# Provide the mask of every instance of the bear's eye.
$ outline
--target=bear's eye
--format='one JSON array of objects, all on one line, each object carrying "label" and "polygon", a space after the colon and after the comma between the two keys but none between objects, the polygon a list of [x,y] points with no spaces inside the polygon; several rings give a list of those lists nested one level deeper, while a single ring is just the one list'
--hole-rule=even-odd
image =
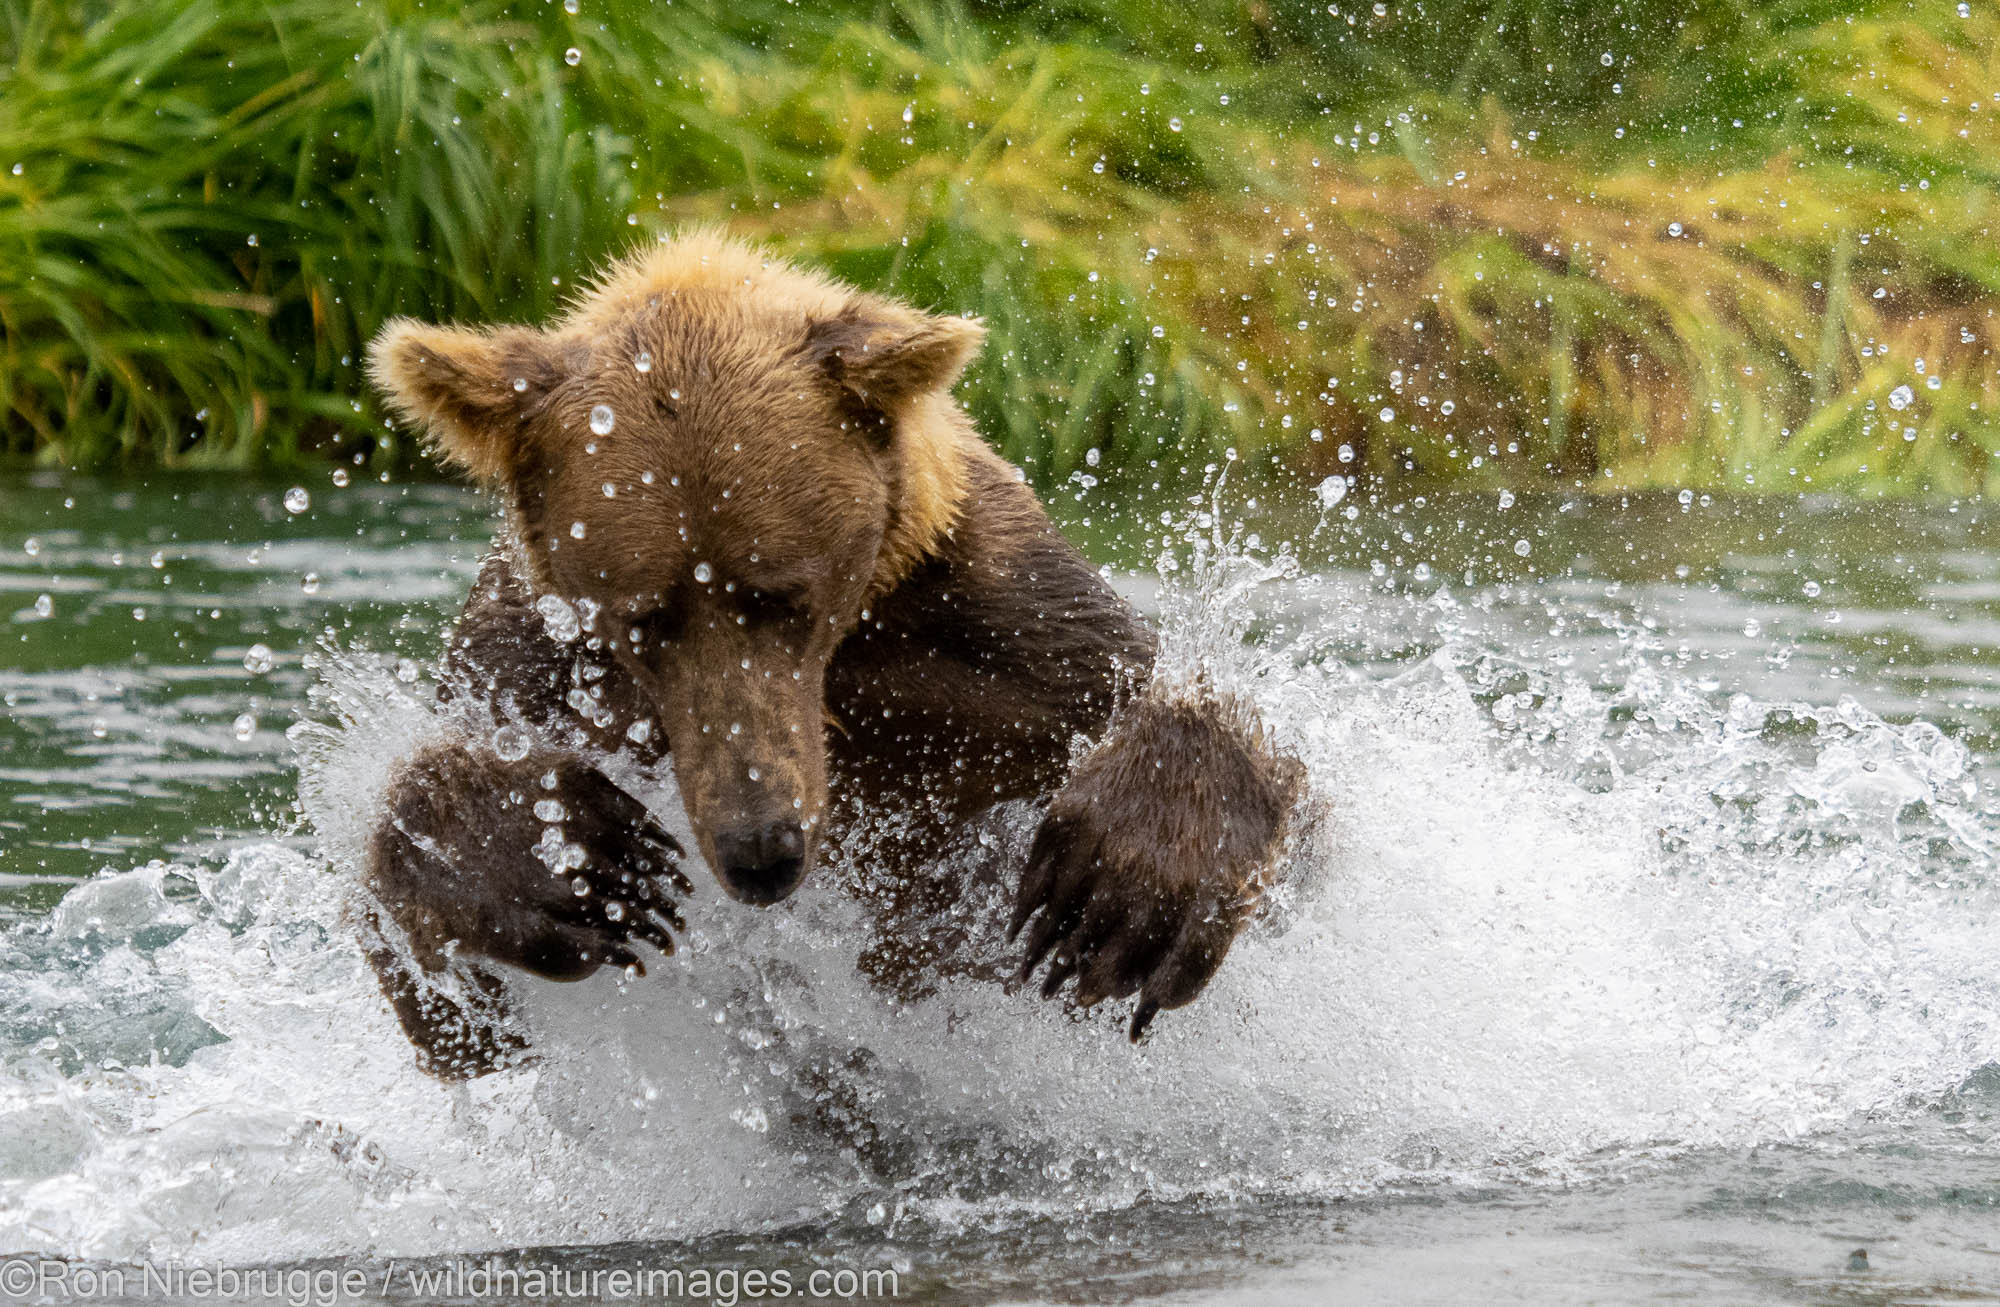
[{"label": "bear's eye", "polygon": [[773,590],[746,586],[738,589],[734,595],[740,617],[746,624],[769,624],[790,620],[801,616],[805,610],[805,592],[797,589]]},{"label": "bear's eye", "polygon": [[627,644],[634,649],[667,644],[679,638],[685,626],[685,617],[679,609],[663,607],[646,612],[633,619],[627,629]]}]

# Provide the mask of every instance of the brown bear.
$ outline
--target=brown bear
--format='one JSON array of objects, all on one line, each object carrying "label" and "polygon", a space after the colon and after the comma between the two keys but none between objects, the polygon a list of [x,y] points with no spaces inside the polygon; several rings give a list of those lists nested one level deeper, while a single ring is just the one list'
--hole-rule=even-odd
[{"label": "brown bear", "polygon": [[[463,729],[400,764],[370,843],[366,875],[378,907],[370,957],[425,1069],[449,1079],[505,1066],[524,1049],[495,961],[553,980],[579,980],[607,964],[642,973],[641,942],[671,953],[688,884],[675,865],[683,850],[602,765],[621,749],[641,768],[670,763],[702,858],[735,900],[767,906],[798,890],[826,846],[863,815],[893,807],[908,815],[900,840],[871,851],[867,895],[881,922],[860,963],[881,984],[916,994],[947,971],[990,973],[996,959],[961,956],[966,932],[945,925],[961,888],[938,869],[941,843],[994,805],[1027,799],[1046,806],[1016,888],[1008,939],[1032,922],[1016,982],[1048,964],[1041,991],[1083,1005],[1138,995],[1129,1034],[1201,992],[1259,899],[1298,793],[1298,765],[1273,751],[1249,708],[1199,685],[1150,685],[1155,637],[1048,520],[1020,474],[985,446],[949,391],[984,335],[976,321],[928,314],[769,257],[712,232],[663,241],[615,264],[549,327],[458,328],[395,320],[372,343],[370,373],[397,412],[503,503],[507,521],[447,642],[438,692]],[[1072,739],[1099,741],[1073,763]]]}]

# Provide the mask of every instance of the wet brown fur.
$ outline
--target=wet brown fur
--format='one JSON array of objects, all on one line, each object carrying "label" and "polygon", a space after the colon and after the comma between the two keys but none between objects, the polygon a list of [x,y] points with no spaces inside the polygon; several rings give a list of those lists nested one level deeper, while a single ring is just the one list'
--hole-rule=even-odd
[{"label": "wet brown fur", "polygon": [[[991,960],[952,958],[966,932],[939,928],[963,887],[937,871],[936,845],[999,801],[1050,801],[1017,901],[1014,929],[1037,917],[1023,974],[1050,958],[1049,994],[1075,974],[1081,1003],[1139,994],[1135,1038],[1153,1011],[1190,1001],[1213,973],[1262,886],[1296,792],[1296,770],[1269,750],[1247,711],[1200,692],[1150,688],[1153,635],[1057,532],[1014,470],[987,449],[948,393],[983,331],[840,285],[706,232],[644,250],[614,267],[548,329],[388,325],[371,351],[371,373],[401,414],[507,505],[510,522],[445,649],[441,693],[471,714],[465,738],[410,759],[394,783],[371,853],[369,878],[403,948],[383,939],[370,955],[426,1066],[440,1075],[479,1074],[519,1051],[499,1029],[505,986],[474,957],[571,980],[608,961],[636,966],[635,939],[671,950],[670,837],[587,758],[626,747],[643,763],[671,763],[705,857],[740,824],[803,823],[809,867],[828,836],[837,844],[856,812],[906,811],[910,833],[871,880],[880,923],[862,965],[887,986],[915,994],[947,968],[993,970]],[[553,798],[583,865],[546,867],[533,803]],[[510,764],[485,742],[494,723],[512,723],[536,736],[536,753]],[[536,597],[561,596],[589,629],[566,643],[548,633]],[[425,977],[459,967],[456,1008]],[[1080,734],[1102,740],[1072,775],[1069,744]],[[568,889],[572,871],[592,881],[584,900]],[[609,432],[591,429],[599,406],[614,415]]]}]

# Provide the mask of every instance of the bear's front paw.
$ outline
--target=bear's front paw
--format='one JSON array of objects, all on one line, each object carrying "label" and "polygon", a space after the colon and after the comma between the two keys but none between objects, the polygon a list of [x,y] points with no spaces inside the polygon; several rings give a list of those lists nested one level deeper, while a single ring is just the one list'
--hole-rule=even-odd
[{"label": "bear's front paw", "polygon": [[1129,1035],[1136,1042],[1159,1011],[1192,1002],[1216,972],[1259,900],[1300,786],[1299,764],[1270,751],[1247,708],[1208,696],[1179,700],[1149,695],[1132,706],[1100,746],[1083,760],[1051,805],[1031,848],[1010,927],[1011,940],[1034,918],[1016,983],[1024,982],[1046,958],[1049,962],[1041,993],[1052,998],[1074,977],[1074,1001],[1081,1007],[1138,994]]},{"label": "bear's front paw", "polygon": [[541,752],[511,766],[455,747],[430,751],[414,760],[392,791],[389,814],[376,831],[370,855],[370,881],[378,897],[405,932],[423,968],[434,971],[451,948],[502,961],[552,980],[582,979],[606,964],[645,970],[633,946],[643,941],[671,955],[674,932],[686,929],[673,897],[693,889],[676,864],[682,848],[639,802],[586,762]]},{"label": "bear's front paw", "polygon": [[682,847],[642,804],[589,765],[565,758],[558,763],[558,784],[532,800],[537,829],[524,889],[514,905],[519,911],[494,934],[506,960],[551,980],[586,978],[601,965],[621,966],[643,976],[646,968],[632,946],[644,941],[670,957],[676,947],[672,932],[685,932],[686,925],[673,896],[692,893],[692,885],[677,866]]}]

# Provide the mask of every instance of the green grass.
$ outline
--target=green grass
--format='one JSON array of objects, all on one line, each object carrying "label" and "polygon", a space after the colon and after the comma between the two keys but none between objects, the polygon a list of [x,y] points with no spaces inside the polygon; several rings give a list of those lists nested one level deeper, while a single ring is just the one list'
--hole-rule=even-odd
[{"label": "green grass", "polygon": [[82,466],[282,464],[329,456],[408,461],[361,382],[360,346],[386,315],[533,320],[608,252],[689,220],[714,221],[867,284],[988,319],[993,341],[965,387],[986,432],[1047,481],[1086,462],[1130,468],[1267,452],[1309,475],[1351,470],[1395,481],[1977,494],[2000,468],[1994,340],[2000,261],[1990,230],[2000,182],[2000,26],[1986,8],[1782,1],[1751,7],[1630,0],[1421,0],[1391,5],[1218,0],[941,3],[581,0],[573,16],[559,3],[0,3],[0,453]]}]

